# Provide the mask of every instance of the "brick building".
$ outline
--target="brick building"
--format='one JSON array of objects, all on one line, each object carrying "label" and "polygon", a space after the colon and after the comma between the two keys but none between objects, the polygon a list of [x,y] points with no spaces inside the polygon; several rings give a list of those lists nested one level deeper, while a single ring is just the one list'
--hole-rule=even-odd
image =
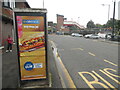
[{"label": "brick building", "polygon": [[29,4],[25,1],[27,0],[22,0],[22,2],[15,2],[18,0],[3,0],[2,5],[2,7],[0,8],[2,8],[0,12],[1,12],[1,16],[0,17],[1,17],[0,21],[1,23],[0,24],[1,28],[0,26],[1,30],[0,31],[3,33],[0,33],[1,34],[0,37],[1,35],[0,42],[0,48],[1,46],[6,48],[6,42],[7,44],[6,40],[8,36],[8,35],[12,35],[10,36],[14,39],[12,40],[15,41],[15,31],[13,25],[13,8],[30,8]]},{"label": "brick building", "polygon": [[67,21],[66,17],[65,19],[63,15],[61,15],[57,14],[57,32],[61,34],[70,34],[74,32],[80,33],[81,30],[84,30],[85,27],[81,25],[74,21]]},{"label": "brick building", "polygon": [[57,14],[57,31],[61,31],[61,29],[63,26],[64,20],[64,16],[62,15]]}]

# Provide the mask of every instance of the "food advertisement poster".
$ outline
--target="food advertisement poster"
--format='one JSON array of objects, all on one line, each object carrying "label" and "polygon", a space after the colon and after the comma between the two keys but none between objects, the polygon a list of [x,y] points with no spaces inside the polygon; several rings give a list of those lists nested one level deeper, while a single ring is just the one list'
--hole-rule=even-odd
[{"label": "food advertisement poster", "polygon": [[40,79],[45,79],[46,77],[46,57],[45,40],[45,32],[44,17],[42,16],[16,16],[17,23],[18,45],[20,67],[21,80],[25,80]]}]

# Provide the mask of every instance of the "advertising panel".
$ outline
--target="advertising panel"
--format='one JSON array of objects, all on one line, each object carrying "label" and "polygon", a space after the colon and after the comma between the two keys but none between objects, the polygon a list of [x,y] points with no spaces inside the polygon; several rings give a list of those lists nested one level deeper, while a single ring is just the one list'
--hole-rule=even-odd
[{"label": "advertising panel", "polygon": [[20,74],[21,80],[26,80],[41,79],[45,79],[46,77],[46,54],[45,31],[45,21],[44,16],[22,16],[16,15],[15,18],[16,18],[17,28],[18,47],[19,59],[20,70]]}]

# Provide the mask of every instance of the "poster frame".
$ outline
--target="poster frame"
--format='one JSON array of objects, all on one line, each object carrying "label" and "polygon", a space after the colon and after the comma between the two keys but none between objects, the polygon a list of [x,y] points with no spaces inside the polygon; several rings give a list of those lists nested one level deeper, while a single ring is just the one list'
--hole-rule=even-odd
[{"label": "poster frame", "polygon": [[[49,76],[48,73],[49,75],[48,70],[48,39],[47,32],[48,34],[47,29],[47,17],[46,13],[47,15],[47,10],[45,9],[34,9],[36,8],[32,9],[33,8],[26,9],[22,9],[16,8],[12,11],[14,11],[13,17],[14,21],[14,28],[16,36],[17,51],[18,65],[19,79],[19,81],[20,87],[22,83],[31,82],[31,81],[44,80],[48,81],[49,80],[48,77]],[[44,18],[44,27],[45,31],[44,29],[45,41],[45,56],[46,60],[45,58],[46,68],[46,78],[44,78],[42,79],[43,78],[37,79],[25,80],[21,80],[21,74],[20,65],[20,61],[19,46],[18,37],[18,33],[17,29],[18,31],[17,25],[17,21],[16,16],[43,16]]]}]

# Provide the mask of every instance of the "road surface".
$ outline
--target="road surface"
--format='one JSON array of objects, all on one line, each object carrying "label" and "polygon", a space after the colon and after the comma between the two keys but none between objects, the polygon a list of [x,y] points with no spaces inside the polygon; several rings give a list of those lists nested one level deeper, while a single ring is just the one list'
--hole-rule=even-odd
[{"label": "road surface", "polygon": [[102,42],[98,39],[86,39],[82,37],[76,37],[61,35],[49,35],[49,40],[54,42],[58,50],[58,52],[63,63],[74,83],[77,88],[118,88],[118,86],[120,83],[118,80],[120,77],[118,74],[118,49],[119,45],[112,43]]}]

